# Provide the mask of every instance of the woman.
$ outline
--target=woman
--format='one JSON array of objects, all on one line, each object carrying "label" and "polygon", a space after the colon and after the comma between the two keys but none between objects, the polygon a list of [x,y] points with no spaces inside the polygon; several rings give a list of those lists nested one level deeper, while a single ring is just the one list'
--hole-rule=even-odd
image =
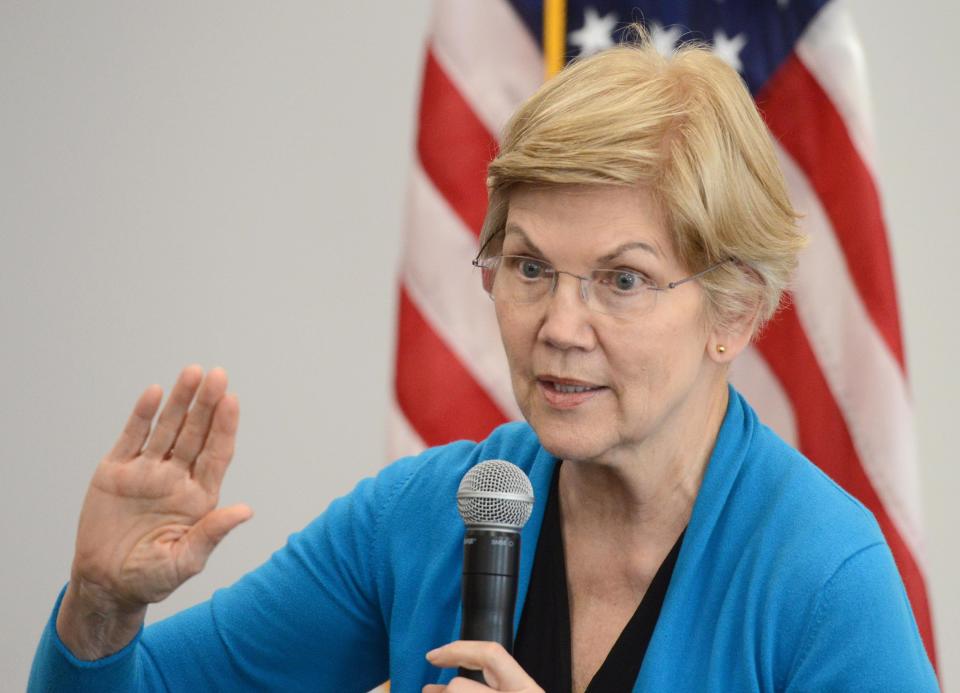
[{"label": "woman", "polygon": [[[97,469],[82,510],[71,579],[41,640],[30,683],[36,690],[241,689],[364,691],[389,677],[395,690],[686,690],[936,690],[936,682],[889,551],[871,514],[767,429],[726,381],[729,364],[774,313],[802,243],[768,135],[736,73],[701,48],[687,47],[668,60],[642,41],[574,64],[542,89],[513,117],[489,174],[490,203],[476,263],[494,305],[524,423],[504,425],[480,443],[459,442],[399,461],[339,500],[260,568],[206,602],[140,632],[146,608],[200,570],[219,539],[252,514],[244,505],[217,509],[217,491],[233,451],[238,412],[222,371],[184,370],[151,432],[162,394],[154,387],[143,393],[118,443]],[[459,628],[459,572],[463,528],[452,499],[467,469],[490,457],[509,459],[529,473],[538,501],[524,532],[515,654],[485,643],[455,642]],[[489,688],[453,676],[458,665],[483,670]]]}]

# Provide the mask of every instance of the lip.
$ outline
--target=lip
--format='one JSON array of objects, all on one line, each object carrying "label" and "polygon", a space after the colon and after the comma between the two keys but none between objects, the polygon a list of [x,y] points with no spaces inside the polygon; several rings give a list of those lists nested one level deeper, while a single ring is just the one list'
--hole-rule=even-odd
[{"label": "lip", "polygon": [[[577,379],[547,375],[541,375],[536,378],[537,387],[547,404],[556,409],[573,409],[596,397],[608,388],[597,384]],[[571,393],[560,392],[553,386],[556,384],[596,388],[585,392]]]}]

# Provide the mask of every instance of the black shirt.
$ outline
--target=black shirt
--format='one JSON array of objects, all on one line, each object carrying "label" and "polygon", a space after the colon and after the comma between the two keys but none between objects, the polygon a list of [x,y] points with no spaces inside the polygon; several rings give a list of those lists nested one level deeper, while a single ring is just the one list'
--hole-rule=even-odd
[{"label": "black shirt", "polygon": [[[558,462],[553,475],[526,599],[514,647],[514,657],[526,672],[548,693],[570,693],[572,685],[569,606],[564,553],[560,519],[560,505],[558,489],[560,462]],[[654,577],[638,607],[587,688],[587,693],[613,693],[632,690],[659,615],[683,538],[682,533]]]}]

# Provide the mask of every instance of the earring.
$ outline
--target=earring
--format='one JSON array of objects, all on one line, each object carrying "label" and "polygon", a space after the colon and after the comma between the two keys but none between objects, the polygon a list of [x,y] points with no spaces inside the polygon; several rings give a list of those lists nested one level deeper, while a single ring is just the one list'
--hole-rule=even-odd
[{"label": "earring", "polygon": [[721,354],[725,353],[726,349],[726,348],[723,344],[718,344],[716,347],[716,351]]}]

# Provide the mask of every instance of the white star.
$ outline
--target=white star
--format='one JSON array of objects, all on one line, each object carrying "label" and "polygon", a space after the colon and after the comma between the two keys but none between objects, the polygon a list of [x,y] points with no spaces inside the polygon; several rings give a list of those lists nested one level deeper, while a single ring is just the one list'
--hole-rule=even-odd
[{"label": "white star", "polygon": [[650,29],[651,41],[659,54],[670,57],[675,51],[675,47],[680,37],[682,32],[680,27],[675,25],[665,29],[660,23],[655,21],[651,23]]},{"label": "white star", "polygon": [[746,43],[747,39],[744,33],[738,34],[732,38],[728,37],[723,29],[716,29],[714,36],[714,40],[713,53],[739,72],[742,72],[743,66],[739,56],[740,52]]},{"label": "white star", "polygon": [[569,34],[569,43],[580,47],[578,57],[585,57],[613,46],[612,33],[616,26],[618,17],[616,13],[612,12],[601,18],[593,7],[587,7],[585,11],[584,24],[580,29]]}]

